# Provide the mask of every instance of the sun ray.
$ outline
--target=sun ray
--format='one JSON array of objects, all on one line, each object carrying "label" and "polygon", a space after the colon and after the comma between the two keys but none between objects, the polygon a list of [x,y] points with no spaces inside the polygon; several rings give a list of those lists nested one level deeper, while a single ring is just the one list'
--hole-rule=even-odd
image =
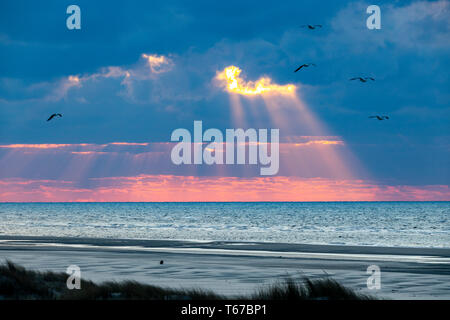
[{"label": "sun ray", "polygon": [[[299,87],[293,84],[280,85],[275,83],[267,76],[261,77],[255,81],[246,81],[241,76],[242,70],[235,66],[229,66],[222,70],[217,72],[215,79],[219,83],[217,84],[230,94],[230,100],[233,116],[233,123],[241,128],[246,123],[244,106],[239,97],[240,96],[249,100],[252,115],[255,119],[255,98],[262,98],[263,104],[259,103],[258,107],[262,108],[269,116],[274,126],[284,132],[297,132],[301,129],[306,135],[315,136],[326,136],[331,135],[323,122],[319,120],[300,98],[297,91]],[[362,172],[364,170],[357,160],[352,154],[347,145],[343,143],[336,148],[336,144],[325,145],[319,144],[313,146],[314,149],[327,172],[333,177],[338,178],[354,179],[355,175],[352,169],[356,168]],[[298,160],[295,159],[289,160],[282,161],[288,172],[294,171],[294,166],[298,164]],[[346,163],[350,158],[352,163]]]}]

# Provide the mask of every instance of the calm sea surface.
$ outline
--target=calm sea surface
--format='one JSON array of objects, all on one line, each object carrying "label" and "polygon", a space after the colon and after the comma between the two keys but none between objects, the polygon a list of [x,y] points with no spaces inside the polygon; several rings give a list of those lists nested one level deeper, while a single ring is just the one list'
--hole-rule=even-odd
[{"label": "calm sea surface", "polygon": [[0,235],[54,236],[138,239],[178,239],[201,240],[256,241],[273,242],[321,244],[370,245],[421,247],[450,247],[450,202],[316,202],[312,203],[0,203]]}]

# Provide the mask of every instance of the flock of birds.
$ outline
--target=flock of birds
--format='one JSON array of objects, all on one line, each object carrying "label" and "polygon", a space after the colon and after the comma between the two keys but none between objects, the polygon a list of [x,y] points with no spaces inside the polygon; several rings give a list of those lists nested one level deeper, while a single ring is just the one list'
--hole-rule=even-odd
[{"label": "flock of birds", "polygon": [[[354,77],[348,80],[353,81],[360,81],[361,83],[365,83],[369,81],[374,81],[376,80],[372,77],[368,77],[358,76],[359,77]],[[304,68],[307,68],[312,66],[316,67],[316,64],[312,63],[304,63],[294,70],[294,74]],[[299,26],[302,28],[306,28],[310,30],[314,30],[318,28],[322,28],[322,25],[318,24],[313,25],[307,24]],[[369,116],[369,118],[374,119],[380,120],[380,121],[389,119],[389,116],[383,115],[372,115],[374,116]],[[49,121],[56,117],[62,117],[62,114],[58,113],[54,113],[46,120]]]},{"label": "flock of birds", "polygon": [[[360,81],[361,83],[365,83],[369,81],[374,81],[376,80],[372,77],[362,76],[357,76],[359,77],[354,77],[349,79],[349,81]],[[307,68],[312,66],[316,67],[316,64],[312,63],[304,63],[294,70],[294,74],[304,68]],[[307,24],[305,25],[299,26],[302,28],[306,28],[310,30],[314,30],[318,28],[322,28],[322,25],[318,24],[313,25]],[[367,117],[371,119],[376,119],[381,121],[384,120],[388,120],[390,116],[382,115],[375,115]]]}]

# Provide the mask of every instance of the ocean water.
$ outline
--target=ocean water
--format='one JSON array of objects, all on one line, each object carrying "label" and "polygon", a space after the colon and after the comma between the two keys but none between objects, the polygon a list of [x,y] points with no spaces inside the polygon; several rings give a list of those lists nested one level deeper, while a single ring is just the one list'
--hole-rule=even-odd
[{"label": "ocean water", "polygon": [[126,239],[169,239],[271,242],[294,243],[416,247],[450,247],[450,202],[330,202],[294,203],[287,203],[0,203],[0,236],[11,235],[62,237],[84,237]]}]

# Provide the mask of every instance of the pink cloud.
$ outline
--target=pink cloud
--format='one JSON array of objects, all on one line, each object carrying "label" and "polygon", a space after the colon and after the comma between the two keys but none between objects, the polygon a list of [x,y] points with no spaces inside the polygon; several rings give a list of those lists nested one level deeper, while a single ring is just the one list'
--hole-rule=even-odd
[{"label": "pink cloud", "polygon": [[444,185],[418,186],[380,186],[366,181],[356,180],[335,180],[319,178],[304,178],[279,176],[273,177],[257,177],[249,178],[227,177],[205,177],[162,175],[140,175],[131,177],[122,177],[100,178],[91,179],[94,186],[89,188],[78,188],[75,182],[68,181],[46,180],[0,179],[0,201],[4,202],[41,201],[45,202],[74,201],[92,201],[107,202],[111,201],[136,202],[140,201],[153,202],[162,202],[173,201],[177,202],[244,201],[446,201],[450,200],[450,191],[448,186]]},{"label": "pink cloud", "polygon": [[[343,172],[329,151],[335,148],[335,152],[340,152],[345,146],[338,137],[318,137],[293,137],[280,144],[281,166],[284,170],[279,176],[263,177],[252,175],[250,166],[241,167],[224,165],[215,167],[175,166],[170,162],[170,151],[174,143],[161,142],[151,143],[117,142],[102,144],[20,144],[0,145],[0,165],[9,169],[0,176],[0,201],[216,201],[345,201],[412,200],[422,201],[435,200],[450,200],[449,185],[410,186],[406,185],[379,185],[375,182],[346,175],[334,174]],[[240,174],[243,169],[247,175],[244,177]],[[345,163],[352,163],[351,157]]]}]

